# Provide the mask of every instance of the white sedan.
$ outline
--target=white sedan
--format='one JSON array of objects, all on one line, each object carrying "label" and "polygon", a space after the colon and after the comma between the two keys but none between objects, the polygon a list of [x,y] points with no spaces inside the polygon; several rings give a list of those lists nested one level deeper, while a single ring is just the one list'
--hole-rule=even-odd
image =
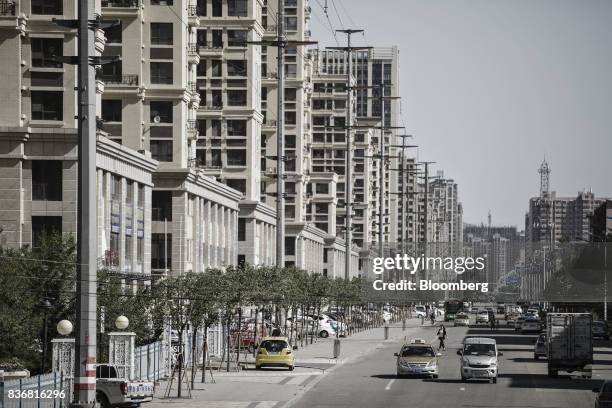
[{"label": "white sedan", "polygon": [[454,322],[454,326],[469,326],[470,322],[470,320],[469,316],[465,313],[458,313],[455,317]]}]

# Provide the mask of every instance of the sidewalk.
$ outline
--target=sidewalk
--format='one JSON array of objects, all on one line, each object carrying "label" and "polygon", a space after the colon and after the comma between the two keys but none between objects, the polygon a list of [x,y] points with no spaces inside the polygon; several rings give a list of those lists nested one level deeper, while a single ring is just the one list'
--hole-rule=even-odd
[{"label": "sidewalk", "polygon": [[[265,369],[256,371],[254,365],[238,372],[213,372],[215,383],[210,383],[210,376],[207,372],[207,383],[201,384],[201,371],[197,373],[195,386],[191,393],[191,398],[163,398],[168,383],[163,380],[156,388],[154,401],[146,404],[146,408],[171,407],[200,407],[205,403],[207,407],[232,408],[258,408],[271,407],[278,408],[290,405],[290,403],[321,380],[323,376],[338,367],[373,351],[406,336],[410,337],[421,328],[419,318],[407,320],[406,331],[402,331],[402,322],[390,325],[388,341],[384,341],[384,328],[376,328],[354,334],[346,338],[341,338],[341,351],[338,359],[333,359],[333,346],[334,338],[319,339],[314,343],[296,351],[296,368],[292,372],[282,369]],[[178,392],[174,383],[170,396],[175,397]],[[187,391],[183,386],[182,395],[188,395]]]}]

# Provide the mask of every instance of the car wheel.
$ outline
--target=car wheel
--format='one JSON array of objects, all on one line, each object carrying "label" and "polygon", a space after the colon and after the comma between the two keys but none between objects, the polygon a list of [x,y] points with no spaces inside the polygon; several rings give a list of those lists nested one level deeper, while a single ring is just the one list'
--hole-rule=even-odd
[{"label": "car wheel", "polygon": [[495,384],[497,383],[497,377],[495,377],[492,379],[492,383]]},{"label": "car wheel", "polygon": [[294,366],[288,366],[289,371],[293,371],[294,370]]},{"label": "car wheel", "polygon": [[536,354],[534,354],[534,359],[537,360],[539,359],[539,356]]},{"label": "car wheel", "polygon": [[553,370],[549,368],[548,371],[548,377],[555,378],[559,377],[558,376],[558,372],[557,370]]},{"label": "car wheel", "polygon": [[329,337],[329,334],[326,330],[322,330],[319,334],[319,335],[321,338],[325,338]]},{"label": "car wheel", "polygon": [[463,375],[461,375],[461,382],[466,382],[467,380],[465,376]]},{"label": "car wheel", "polygon": [[433,374],[435,375],[432,375],[433,380],[434,379],[438,379],[439,376],[437,374]]},{"label": "car wheel", "polygon": [[107,397],[103,394],[98,392],[97,394],[96,392],[96,400],[100,405],[103,408],[111,408],[111,406]]},{"label": "car wheel", "polygon": [[256,370],[260,370],[261,369],[261,365],[256,365],[255,368]]}]

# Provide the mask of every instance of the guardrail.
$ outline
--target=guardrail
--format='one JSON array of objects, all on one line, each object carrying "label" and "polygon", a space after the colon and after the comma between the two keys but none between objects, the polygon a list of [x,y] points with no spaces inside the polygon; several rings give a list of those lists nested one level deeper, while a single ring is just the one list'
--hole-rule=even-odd
[{"label": "guardrail", "polygon": [[51,373],[20,379],[7,381],[0,384],[0,388],[3,388],[1,406],[4,408],[27,408],[31,407],[44,408],[59,408],[68,407],[71,400],[72,380],[67,378],[62,372],[53,372]]}]

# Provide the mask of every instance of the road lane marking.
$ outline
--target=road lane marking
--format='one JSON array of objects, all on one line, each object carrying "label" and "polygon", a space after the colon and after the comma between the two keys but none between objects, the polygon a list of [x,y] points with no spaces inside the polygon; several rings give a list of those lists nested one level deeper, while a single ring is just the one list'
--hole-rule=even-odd
[{"label": "road lane marking", "polygon": [[394,379],[391,379],[388,383],[385,388],[385,390],[390,390],[390,389],[392,385],[395,381],[395,377]]},{"label": "road lane marking", "polygon": [[464,387],[460,387],[460,391],[465,391],[465,388]]}]

